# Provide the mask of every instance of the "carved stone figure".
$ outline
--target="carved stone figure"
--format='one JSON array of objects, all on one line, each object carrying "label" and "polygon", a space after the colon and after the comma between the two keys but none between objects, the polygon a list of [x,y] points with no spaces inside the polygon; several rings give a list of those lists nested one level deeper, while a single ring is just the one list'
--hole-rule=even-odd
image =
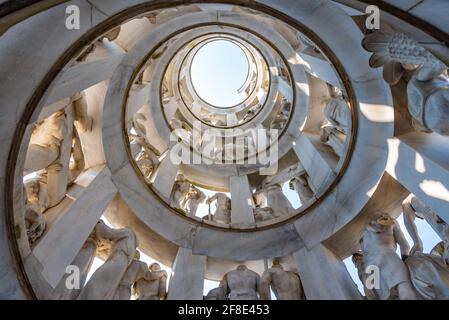
[{"label": "carved stone figure", "polygon": [[406,260],[406,264],[409,269],[412,283],[419,294],[423,299],[449,299],[449,270],[443,257],[435,255],[423,253],[423,244],[414,221],[416,217],[426,220],[437,233],[444,239],[447,228],[447,224],[412,194],[404,200],[403,204],[404,223],[408,232],[413,240],[414,244],[410,253],[410,257]]},{"label": "carved stone figure", "polygon": [[187,196],[189,192],[191,187],[191,183],[183,177],[185,176],[181,174],[179,174],[176,179],[173,190],[172,195],[172,205],[177,208],[184,210],[187,198]]},{"label": "carved stone figure", "polygon": [[79,267],[80,273],[80,289],[68,289],[66,285],[66,281],[70,274],[66,274],[61,280],[58,285],[52,293],[52,299],[57,300],[73,300],[77,299],[86,281],[88,274],[96,255],[97,250],[96,231],[96,227],[103,227],[98,223],[92,232],[87,239],[75,258],[72,262],[71,265]]},{"label": "carved stone figure", "polygon": [[80,139],[76,131],[75,130],[73,139],[72,156],[73,161],[69,164],[68,186],[70,186],[83,171],[85,167],[85,160],[82,148]]},{"label": "carved stone figure", "polygon": [[60,153],[60,148],[67,132],[66,119],[64,111],[59,111],[50,116],[35,127],[32,134],[26,157],[24,168],[24,175],[47,168],[58,160]]},{"label": "carved stone figure", "polygon": [[437,215],[428,207],[412,194],[411,194],[403,201],[402,205],[404,218],[404,224],[414,243],[410,253],[411,256],[416,252],[423,252],[423,245],[418,233],[414,220],[415,218],[424,219],[440,237],[443,241],[445,238],[446,230],[448,229],[448,225]]},{"label": "carved stone figure", "polygon": [[[408,99],[408,108],[410,113],[413,118],[415,128],[422,131],[432,131],[444,135],[449,135],[449,79],[446,72],[432,75],[430,71],[428,75],[422,76],[422,71],[414,74],[409,82],[407,87]],[[420,69],[425,71],[426,67]]]},{"label": "carved stone figure", "polygon": [[284,128],[289,119],[289,112],[285,110],[281,110],[276,116],[273,121],[271,125],[271,129],[280,130]]},{"label": "carved stone figure", "polygon": [[167,277],[167,273],[163,270],[161,270],[159,263],[154,263],[149,266],[149,270],[144,277],[137,280],[134,286],[135,293],[138,300],[165,300],[167,293],[166,287]]},{"label": "carved stone figure", "polygon": [[376,292],[381,300],[385,300],[394,295],[397,290],[398,299],[403,300],[417,299],[417,296],[412,286],[406,265],[403,262],[396,253],[397,244],[399,244],[401,250],[401,254],[404,260],[408,255],[410,249],[397,221],[387,214],[383,214],[378,218],[373,220],[368,224],[363,232],[361,241],[361,245],[364,256],[364,261],[366,266],[377,266],[380,271],[380,288]]},{"label": "carved stone figure", "polygon": [[306,203],[311,199],[313,198],[314,194],[309,184],[308,177],[307,173],[302,173],[304,174],[299,175],[291,180],[289,183],[289,188],[292,190],[296,191],[300,199],[301,203],[302,204]]},{"label": "carved stone figure", "polygon": [[226,126],[226,123],[221,119],[219,118],[224,117],[217,114],[211,113],[203,117],[203,121],[207,122],[217,127],[222,127]]},{"label": "carved stone figure", "polygon": [[260,289],[261,299],[267,300],[271,300],[270,285],[275,295],[278,300],[301,300],[305,299],[299,275],[295,272],[291,271],[285,271],[282,265],[276,260],[274,260],[272,267],[266,270],[262,275],[260,283]]},{"label": "carved stone figure", "polygon": [[274,212],[272,208],[268,207],[263,207],[265,208],[255,208],[254,211],[254,217],[256,222],[261,222],[269,220],[276,218],[274,214]]},{"label": "carved stone figure", "polygon": [[189,146],[192,141],[191,142],[192,131],[188,124],[185,122],[175,118],[170,120],[170,125],[172,128],[174,133],[185,142],[189,144]]},{"label": "carved stone figure", "polygon": [[225,290],[221,284],[220,285],[220,286],[209,291],[207,295],[204,298],[204,300],[227,300]]},{"label": "carved stone figure", "polygon": [[260,277],[257,273],[253,271],[248,269],[245,265],[239,265],[235,270],[231,271],[226,274],[221,282],[226,294],[226,296],[229,295],[229,300],[259,300],[260,284]]},{"label": "carved stone figure", "polygon": [[368,300],[379,300],[378,295],[377,295],[375,290],[369,289],[367,286],[367,266],[364,260],[364,256],[362,252],[358,252],[354,254],[353,255],[352,260],[358,272],[358,274],[359,278],[363,285],[364,289],[365,298]]},{"label": "carved stone figure", "polygon": [[226,194],[222,193],[216,193],[215,195],[207,199],[206,204],[210,205],[212,202],[216,201],[216,209],[213,215],[213,221],[220,222],[225,224],[229,224],[231,221],[231,200]]},{"label": "carved stone figure", "polygon": [[77,130],[81,133],[88,132],[92,131],[93,123],[93,118],[89,115],[88,110],[88,106],[85,93],[81,92],[76,98],[73,103],[74,111],[74,123]]},{"label": "carved stone figure", "polygon": [[449,269],[443,257],[430,254],[425,254],[421,252],[415,252],[414,254],[407,258],[405,262],[409,270],[411,280],[414,287],[422,299],[429,300],[449,300]]},{"label": "carved stone figure", "polygon": [[349,132],[351,119],[350,110],[345,100],[339,97],[330,99],[325,108],[324,111],[325,120],[320,131],[320,138],[322,142],[325,142],[333,148],[337,155],[342,156],[346,137]]},{"label": "carved stone figure", "polygon": [[46,227],[46,222],[42,214],[28,207],[25,212],[25,224],[27,232],[28,239],[31,245],[33,243],[41,237],[45,231]]},{"label": "carved stone figure", "polygon": [[148,271],[147,264],[141,261],[140,260],[140,254],[137,250],[134,259],[127,268],[125,273],[120,281],[116,292],[113,299],[116,300],[130,300],[132,295],[132,288],[135,283],[140,279],[145,277]]},{"label": "carved stone figure", "polygon": [[141,170],[145,177],[149,179],[154,171],[155,172],[160,163],[159,157],[160,155],[147,141],[145,137],[140,136],[136,135],[130,135],[131,145],[131,151],[133,156],[136,160],[136,162]]},{"label": "carved stone figure", "polygon": [[44,213],[50,206],[50,199],[46,185],[37,178],[28,181],[24,184],[27,198],[27,206],[36,212],[40,214]]},{"label": "carved stone figure", "polygon": [[191,185],[189,190],[184,201],[184,211],[186,211],[188,215],[193,216],[197,215],[196,214],[197,210],[199,204],[204,202],[207,198],[205,194],[197,188],[195,186]]},{"label": "carved stone figure", "polygon": [[145,121],[147,120],[144,114],[140,113],[135,113],[137,114],[134,114],[132,122],[132,127],[135,131],[138,137],[146,137],[146,128],[144,124]]},{"label": "carved stone figure", "polygon": [[294,209],[291,204],[287,197],[283,194],[282,188],[280,184],[271,184],[269,178],[264,185],[264,187],[256,193],[263,193],[266,199],[266,206],[272,208],[275,217],[279,217],[290,213],[294,211]]},{"label": "carved stone figure", "polygon": [[101,220],[95,228],[95,235],[100,247],[106,242],[111,243],[110,252],[107,259],[103,265],[95,271],[91,278],[83,289],[78,299],[85,300],[109,300],[113,299],[120,282],[124,275],[135,254],[137,244],[137,240],[133,231],[128,228],[116,229],[112,229],[105,225]]}]

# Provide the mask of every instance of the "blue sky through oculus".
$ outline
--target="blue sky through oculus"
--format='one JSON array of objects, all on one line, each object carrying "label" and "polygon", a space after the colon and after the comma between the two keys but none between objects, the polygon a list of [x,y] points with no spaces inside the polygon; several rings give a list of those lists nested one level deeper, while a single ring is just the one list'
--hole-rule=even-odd
[{"label": "blue sky through oculus", "polygon": [[192,82],[197,93],[203,100],[215,106],[222,107],[230,107],[238,104],[242,102],[242,98],[238,91],[246,81],[248,74],[248,61],[245,54],[240,47],[227,40],[216,40],[205,45],[198,51],[192,62],[191,71]]}]

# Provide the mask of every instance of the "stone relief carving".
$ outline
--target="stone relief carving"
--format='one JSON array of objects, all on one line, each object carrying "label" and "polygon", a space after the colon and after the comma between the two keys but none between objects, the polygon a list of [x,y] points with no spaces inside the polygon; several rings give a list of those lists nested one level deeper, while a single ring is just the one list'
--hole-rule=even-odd
[{"label": "stone relief carving", "polygon": [[400,300],[413,300],[418,298],[412,285],[406,265],[396,253],[396,248],[398,244],[400,248],[403,261],[408,256],[410,248],[403,234],[397,221],[384,212],[380,217],[369,222],[365,228],[362,235],[361,244],[365,264],[368,266],[377,266],[380,271],[380,288],[376,290],[376,294],[383,300],[389,299],[397,295]]},{"label": "stone relief carving", "polygon": [[168,274],[163,270],[161,270],[159,263],[154,263],[149,266],[149,270],[143,278],[138,279],[134,285],[134,291],[136,296],[138,300],[165,300],[167,295],[167,290],[166,286]]},{"label": "stone relief carving", "polygon": [[301,300],[305,299],[300,278],[298,273],[293,271],[285,271],[282,265],[276,260],[274,259],[272,267],[266,270],[262,275],[260,283],[260,289],[261,299],[267,300],[271,300],[270,287],[278,300]]},{"label": "stone relief carving", "polygon": [[370,61],[370,66],[374,68],[383,66],[383,71],[384,79],[392,85],[396,85],[403,77],[408,83],[407,87],[408,101],[408,108],[413,120],[413,125],[417,131],[432,132],[432,131],[443,135],[449,135],[449,80],[447,72],[447,66],[437,58],[421,44],[404,34],[400,33],[387,34],[378,32],[366,36],[363,41],[362,45],[368,51],[373,52]]},{"label": "stone relief carving", "polygon": [[211,215],[212,220],[218,222],[222,223],[227,224],[231,223],[231,200],[226,194],[222,193],[216,193],[216,194],[206,200],[206,204],[208,204],[210,209],[210,205],[215,201],[216,201],[216,208],[214,213],[213,216]]},{"label": "stone relief carving", "polygon": [[236,269],[229,272],[225,275],[221,283],[221,284],[225,291],[225,295],[229,297],[229,300],[259,300],[260,286],[260,277],[257,273],[253,271],[248,269],[245,265],[239,265]]}]

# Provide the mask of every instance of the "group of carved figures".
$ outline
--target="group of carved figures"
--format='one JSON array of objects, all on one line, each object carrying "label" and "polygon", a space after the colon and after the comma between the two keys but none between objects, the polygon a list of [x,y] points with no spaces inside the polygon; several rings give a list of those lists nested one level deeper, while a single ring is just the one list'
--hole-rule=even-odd
[{"label": "group of carved figures", "polygon": [[[74,260],[71,265],[79,268],[81,287],[77,289],[68,288],[67,283],[70,275],[66,274],[51,295],[55,299],[72,300],[76,299],[83,300],[130,300],[133,294],[137,300],[161,300],[166,299],[166,293],[167,273],[161,269],[159,263],[153,263],[149,266],[140,260],[140,254],[137,250],[137,240],[133,231],[128,228],[114,229],[107,226],[103,221],[99,221]],[[86,279],[95,257],[100,257],[104,262],[92,275],[86,284]]]},{"label": "group of carved figures", "polygon": [[[203,219],[226,224],[231,224],[231,199],[224,193],[217,193],[208,198],[203,192],[196,187],[181,174],[179,174],[176,179],[171,198],[171,205],[183,211],[188,215],[192,217],[196,215],[199,204],[205,203],[211,207],[211,204],[215,202],[215,210],[213,214],[209,208],[209,214]],[[253,194],[256,200],[256,208],[254,208],[254,213],[255,221],[258,222],[269,220],[293,213],[294,209],[288,199],[283,192],[281,184],[277,183],[270,183],[271,179],[266,179],[262,187]],[[289,184],[290,188],[296,191],[302,203],[305,203],[313,198],[314,194],[310,186],[308,174],[304,172],[291,180]]]},{"label": "group of carved figures", "polygon": [[[358,270],[359,276],[363,284],[366,298],[370,300],[383,299],[397,299],[401,300],[422,299],[430,300],[437,299],[449,299],[449,253],[448,249],[449,237],[449,229],[447,224],[412,194],[404,200],[403,205],[404,224],[414,243],[411,249],[396,219],[387,214],[383,214],[368,223],[363,232],[361,240],[361,251],[353,254],[353,261]],[[423,253],[423,243],[419,236],[415,222],[415,218],[425,219],[435,231],[443,240],[430,254]],[[397,245],[399,245],[401,257],[396,253]],[[378,270],[378,280],[375,280],[375,270]]]},{"label": "group of carved figures", "polygon": [[48,209],[56,206],[64,199],[68,187],[74,183],[76,179],[85,168],[85,161],[80,134],[92,131],[93,120],[88,114],[87,102],[84,94],[80,93],[69,99],[48,107],[61,109],[45,119],[38,121],[33,127],[24,165],[24,176],[32,177],[24,181],[25,215],[25,221],[29,242],[33,243],[41,237],[47,226],[43,215]]},{"label": "group of carved figures", "polygon": [[249,269],[244,265],[239,265],[236,269],[229,272],[224,276],[217,288],[211,290],[203,299],[207,300],[271,300],[271,289],[278,300],[304,300],[305,298],[300,278],[296,270],[288,271],[284,270],[283,266],[276,260],[274,259],[272,267],[268,269],[260,276],[255,272]]}]

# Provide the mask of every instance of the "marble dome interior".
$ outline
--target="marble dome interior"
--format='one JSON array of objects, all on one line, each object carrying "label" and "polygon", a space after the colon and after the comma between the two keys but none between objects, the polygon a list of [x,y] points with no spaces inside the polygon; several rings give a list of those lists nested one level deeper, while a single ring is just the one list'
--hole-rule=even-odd
[{"label": "marble dome interior", "polygon": [[101,0],[45,0],[41,1],[0,1],[0,143],[4,152],[0,153],[0,299],[91,300],[413,300],[449,299],[449,24],[449,2],[432,0],[388,1],[339,0],[219,0],[215,1]]}]

